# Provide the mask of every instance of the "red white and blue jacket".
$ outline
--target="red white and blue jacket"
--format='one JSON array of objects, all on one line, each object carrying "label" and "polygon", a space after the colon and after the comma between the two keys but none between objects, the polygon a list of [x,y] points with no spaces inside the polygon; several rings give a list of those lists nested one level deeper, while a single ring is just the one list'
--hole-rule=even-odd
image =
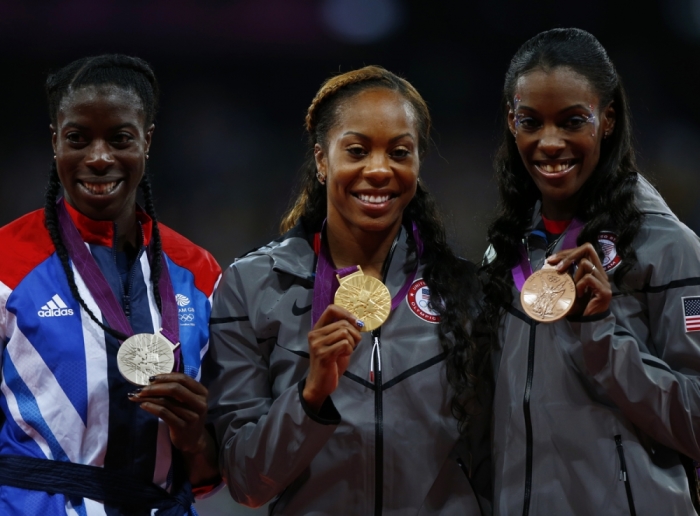
[{"label": "red white and blue jacket", "polygon": [[[116,358],[119,342],[95,324],[71,293],[67,279],[44,223],[44,211],[38,210],[22,217],[0,229],[0,408],[4,421],[0,430],[0,456],[8,455],[41,458],[103,467],[171,490],[174,479],[182,478],[182,465],[170,441],[167,425],[129,400],[127,394],[135,389],[118,372]],[[220,267],[210,254],[164,225],[159,224],[163,250],[179,308],[179,329],[185,373],[199,380],[201,359],[208,351],[211,296],[220,276]],[[71,500],[64,495],[0,486],[0,514],[44,515],[117,516],[123,512],[87,498]],[[154,299],[146,248],[151,239],[152,222],[144,212],[137,211],[144,242],[129,274],[129,317],[134,333],[152,332],[160,327],[161,317]],[[118,293],[122,287],[116,261],[114,223],[88,219],[67,205],[71,217],[105,277],[123,305],[125,301]],[[72,268],[79,292],[96,317],[104,322],[100,311],[77,270]]]}]

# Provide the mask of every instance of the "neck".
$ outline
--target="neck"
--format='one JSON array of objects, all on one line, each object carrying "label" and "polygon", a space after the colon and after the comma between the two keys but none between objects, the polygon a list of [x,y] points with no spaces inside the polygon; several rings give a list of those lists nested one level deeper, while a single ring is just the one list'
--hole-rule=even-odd
[{"label": "neck", "polygon": [[577,211],[578,199],[577,200],[578,194],[562,201],[542,198],[542,203],[541,212],[543,216],[552,221],[571,221],[575,216]]},{"label": "neck", "polygon": [[140,235],[138,224],[136,218],[135,210],[134,210],[124,215],[120,215],[114,222],[116,225],[116,250],[120,252],[130,248],[132,249],[136,248],[137,249],[141,246],[141,242],[136,242]]},{"label": "neck", "polygon": [[401,221],[386,230],[374,232],[368,232],[356,227],[340,227],[329,219],[326,225],[326,234],[331,257],[336,268],[341,268],[359,265],[362,269],[364,274],[372,276],[381,280],[382,268],[393,242],[401,227]]}]

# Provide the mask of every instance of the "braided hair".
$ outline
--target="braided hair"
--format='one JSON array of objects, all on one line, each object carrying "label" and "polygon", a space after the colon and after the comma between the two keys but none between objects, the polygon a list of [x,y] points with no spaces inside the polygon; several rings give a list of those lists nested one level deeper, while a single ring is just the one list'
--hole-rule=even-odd
[{"label": "braided hair", "polygon": [[[138,58],[115,54],[83,58],[75,61],[47,77],[46,88],[50,118],[55,128],[61,103],[67,95],[84,87],[114,86],[135,93],[140,99],[146,128],[153,123],[157,109],[159,92],[158,83],[152,70],[146,62]],[[62,239],[59,228],[57,202],[61,187],[55,159],[51,167],[45,197],[45,224],[53,243],[67,278],[71,292],[82,308],[104,331],[120,340],[125,340],[127,336],[107,326],[97,318],[87,305],[78,290],[66,247]],[[162,246],[149,177],[147,170],[139,185],[145,201],[145,209],[152,221],[151,281],[157,306],[162,310],[158,283],[162,269]]]},{"label": "braided hair", "polygon": [[[430,290],[432,307],[440,314],[439,338],[447,354],[447,379],[455,391],[451,403],[453,413],[460,423],[460,431],[466,431],[469,418],[476,409],[475,381],[478,350],[476,341],[470,333],[471,323],[477,312],[478,279],[472,264],[457,257],[448,245],[444,224],[433,198],[419,179],[416,194],[405,209],[404,219],[415,222],[422,237],[424,246],[422,260],[425,264],[423,277]],[[280,232],[286,232],[300,222],[308,229],[316,232],[320,230],[327,213],[327,198],[325,186],[316,179],[316,166],[312,149],[317,144],[326,150],[328,133],[337,121],[341,104],[364,90],[383,88],[398,92],[410,103],[414,112],[418,136],[418,154],[422,162],[430,145],[431,118],[427,105],[416,89],[407,81],[379,66],[369,66],[329,78],[322,86],[308,109],[305,121],[311,155],[302,169],[300,192],[280,224]]]}]

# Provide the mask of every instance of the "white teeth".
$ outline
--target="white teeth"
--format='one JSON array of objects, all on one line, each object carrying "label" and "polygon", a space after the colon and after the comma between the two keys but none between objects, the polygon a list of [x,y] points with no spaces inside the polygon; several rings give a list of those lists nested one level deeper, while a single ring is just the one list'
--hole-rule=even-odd
[{"label": "white teeth", "polygon": [[358,196],[360,200],[364,202],[377,204],[382,203],[388,201],[390,197],[389,195],[380,196],[360,194]]},{"label": "white teeth", "polygon": [[554,164],[546,163],[541,163],[537,166],[542,170],[547,173],[555,173],[562,172],[568,169],[571,165],[571,161],[567,161],[563,162],[559,162]]},{"label": "white teeth", "polygon": [[91,183],[83,182],[81,183],[88,192],[94,195],[108,195],[114,190],[118,183],[117,181],[106,183]]}]

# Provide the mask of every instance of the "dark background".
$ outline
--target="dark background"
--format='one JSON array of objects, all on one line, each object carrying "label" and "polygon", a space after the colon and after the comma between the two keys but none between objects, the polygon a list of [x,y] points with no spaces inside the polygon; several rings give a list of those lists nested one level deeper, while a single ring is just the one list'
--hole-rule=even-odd
[{"label": "dark background", "polygon": [[[155,0],[0,1],[0,225],[43,205],[43,191],[52,155],[43,87],[47,73],[81,56],[112,52],[137,55],[152,63],[163,90],[150,162],[160,219],[213,253],[222,265],[276,236],[278,221],[296,188],[296,179],[307,152],[303,121],[306,109],[324,78],[368,64],[380,64],[410,80],[427,100],[435,120],[434,146],[422,169],[423,179],[436,195],[446,215],[452,242],[463,255],[477,261],[485,249],[485,229],[496,208],[496,191],[491,176],[491,160],[500,136],[499,100],[503,77],[511,56],[524,41],[542,30],[573,25],[593,32],[606,47],[623,78],[630,96],[640,164],[682,220],[697,231],[700,227],[700,207],[698,203],[700,147],[700,0],[617,1],[589,0],[584,2],[493,0],[475,2],[396,0],[245,0],[231,1]],[[214,503],[199,513],[216,514]]]}]

